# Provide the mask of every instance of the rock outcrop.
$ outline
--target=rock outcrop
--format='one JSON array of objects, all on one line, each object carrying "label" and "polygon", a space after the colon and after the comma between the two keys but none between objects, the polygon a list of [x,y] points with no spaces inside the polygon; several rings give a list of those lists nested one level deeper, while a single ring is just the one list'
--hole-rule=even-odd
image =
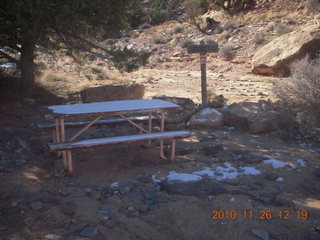
[{"label": "rock outcrop", "polygon": [[277,75],[282,75],[286,76],[290,75],[290,68],[293,62],[304,57],[309,53],[313,58],[320,49],[320,29],[313,25],[307,25],[298,30],[283,35],[273,40],[264,46],[259,50],[255,54],[252,61],[253,67],[252,71],[256,74]]},{"label": "rock outcrop", "polygon": [[223,114],[224,121],[225,125],[237,127],[244,130],[249,130],[251,133],[256,134],[264,133],[274,131],[279,129],[278,118],[278,113],[275,111],[270,103],[266,101],[259,101],[258,103],[250,102],[232,103],[228,108],[224,108],[220,110]]},{"label": "rock outcrop", "polygon": [[194,103],[191,99],[187,98],[175,97],[163,96],[159,96],[161,97],[155,97],[153,98],[160,99],[174,103],[181,106],[182,108],[181,110],[177,110],[171,111],[166,112],[166,123],[172,123],[176,124],[183,123],[187,122],[193,114],[195,114],[198,110],[198,105]]},{"label": "rock outcrop", "polygon": [[223,126],[223,114],[218,111],[212,108],[205,108],[197,113],[191,117],[188,123],[188,126],[192,128],[200,127],[211,128],[218,128]]},{"label": "rock outcrop", "polygon": [[82,102],[93,102],[108,101],[121,100],[138,99],[142,99],[144,95],[145,91],[145,86],[144,86],[140,84],[124,84],[122,85],[107,85],[96,87],[88,88],[84,90],[81,92]]}]

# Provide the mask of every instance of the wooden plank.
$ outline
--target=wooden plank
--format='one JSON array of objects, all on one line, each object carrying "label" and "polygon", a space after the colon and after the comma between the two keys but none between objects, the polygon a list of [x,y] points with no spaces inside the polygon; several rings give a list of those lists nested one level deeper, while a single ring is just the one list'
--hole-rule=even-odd
[{"label": "wooden plank", "polygon": [[128,114],[132,114],[154,112],[158,112],[162,110],[172,110],[181,109],[182,107],[176,104],[166,101],[158,99],[153,99],[149,100],[124,100],[120,101],[100,102],[91,103],[83,104],[61,105],[51,106],[44,106],[40,107],[40,111],[46,119],[52,119],[60,117],[66,118],[69,117],[79,117],[99,115],[111,115]]},{"label": "wooden plank", "polygon": [[216,44],[201,44],[199,45],[191,45],[187,47],[188,54],[195,53],[209,53],[218,52],[218,45]]},{"label": "wooden plank", "polygon": [[[99,120],[96,122],[95,122],[94,126],[108,125],[117,124],[122,124],[127,123],[127,121],[123,119],[119,118],[115,119],[109,119]],[[85,126],[91,122],[89,121],[82,121],[78,122],[65,122],[65,127],[70,128],[75,128]],[[53,123],[40,123],[42,124],[37,124],[37,127],[40,131],[45,130],[53,129],[57,126]],[[128,117],[131,121],[140,122],[146,122],[150,119],[149,118],[148,116],[139,116],[135,117]],[[153,116],[152,119],[156,121],[159,120],[159,119]]]},{"label": "wooden plank", "polygon": [[120,114],[119,116],[123,119],[127,121],[132,125],[139,129],[140,131],[144,132],[148,133],[146,132],[149,132],[142,127],[137,124],[124,116],[125,115]]},{"label": "wooden plank", "polygon": [[88,124],[82,129],[77,133],[70,138],[69,141],[73,141],[85,131],[93,125],[94,125],[95,122],[102,118],[102,116],[98,116],[98,117],[93,120],[93,121]]},{"label": "wooden plank", "polygon": [[72,149],[85,148],[117,144],[123,144],[139,142],[149,140],[161,140],[165,139],[184,138],[190,136],[190,132],[186,131],[174,131],[170,132],[151,133],[134,135],[105,138],[92,139],[75,142],[71,142],[54,144],[48,144],[50,150],[53,151],[70,150]]}]

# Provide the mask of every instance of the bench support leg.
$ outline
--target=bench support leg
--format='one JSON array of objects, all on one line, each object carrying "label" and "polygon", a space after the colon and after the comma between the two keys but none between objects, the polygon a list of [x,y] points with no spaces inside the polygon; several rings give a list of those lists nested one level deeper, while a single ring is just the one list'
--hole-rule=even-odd
[{"label": "bench support leg", "polygon": [[68,170],[68,160],[67,151],[63,151],[62,153],[63,159],[63,166],[65,170]]},{"label": "bench support leg", "polygon": [[[161,158],[162,158],[166,160],[168,159],[164,156],[163,147],[164,149],[164,140],[160,140],[160,154]],[[161,123],[160,128],[161,126],[160,131],[163,132],[164,132],[164,121],[165,117],[164,112],[163,110],[161,113]]]},{"label": "bench support leg", "polygon": [[[56,119],[55,122],[56,127],[55,130],[56,134],[55,135],[57,144],[58,143],[62,142],[61,141],[60,134],[60,123],[59,119]],[[58,157],[61,157],[61,152],[59,152],[57,153]]]},{"label": "bench support leg", "polygon": [[[148,116],[149,117],[148,120],[148,133],[151,133],[152,131],[152,113],[149,113]],[[147,147],[150,147],[151,145],[151,140],[148,140],[147,145]]]},{"label": "bench support leg", "polygon": [[71,151],[66,151],[67,155],[68,169],[68,176],[72,176],[73,175],[73,171],[72,156]]},{"label": "bench support leg", "polygon": [[176,139],[172,139],[171,153],[171,157],[170,160],[173,161],[174,161],[175,156],[176,144]]}]

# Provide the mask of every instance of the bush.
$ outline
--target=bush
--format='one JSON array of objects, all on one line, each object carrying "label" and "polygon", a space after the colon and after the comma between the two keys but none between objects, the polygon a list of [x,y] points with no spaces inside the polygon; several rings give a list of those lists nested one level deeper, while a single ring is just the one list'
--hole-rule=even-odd
[{"label": "bush", "polygon": [[234,58],[235,56],[234,47],[230,45],[228,45],[221,47],[219,50],[219,55],[224,59],[228,61]]},{"label": "bush", "polygon": [[311,60],[308,56],[303,59],[295,63],[292,67],[292,73],[290,78],[279,80],[274,87],[274,91],[279,100],[281,108],[291,113],[296,119],[304,133],[307,133],[314,137],[316,133],[320,134],[320,108],[319,110],[320,102],[320,56],[313,60]]},{"label": "bush", "polygon": [[217,95],[214,93],[209,91],[207,94],[207,106],[211,108],[219,108],[223,107],[226,103],[226,100],[222,94],[221,95]]},{"label": "bush", "polygon": [[320,2],[319,4],[319,0],[307,0],[305,3],[305,7],[311,12],[317,12],[319,8]]},{"label": "bush", "polygon": [[159,38],[155,38],[157,39],[154,39],[154,43],[157,44],[164,44],[165,42],[165,41]]},{"label": "bush", "polygon": [[275,32],[277,35],[281,35],[286,34],[293,31],[294,29],[291,27],[285,24],[280,24],[275,27]]},{"label": "bush", "polygon": [[169,19],[169,15],[167,11],[168,10],[162,10],[154,9],[156,10],[151,10],[150,15],[151,20],[151,24],[156,25],[161,24],[163,23]]},{"label": "bush", "polygon": [[259,33],[255,35],[253,39],[254,44],[257,45],[261,45],[266,43],[267,41],[265,34],[261,33]]},{"label": "bush", "polygon": [[194,42],[190,39],[186,39],[181,43],[181,47],[183,48],[187,48],[189,46],[194,44]]},{"label": "bush", "polygon": [[183,31],[183,27],[179,26],[175,27],[172,31],[172,33],[181,33]]}]

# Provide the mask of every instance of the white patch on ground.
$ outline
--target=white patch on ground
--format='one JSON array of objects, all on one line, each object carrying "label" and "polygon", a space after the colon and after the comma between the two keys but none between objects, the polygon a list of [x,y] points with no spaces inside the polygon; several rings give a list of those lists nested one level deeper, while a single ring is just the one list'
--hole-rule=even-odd
[{"label": "white patch on ground", "polygon": [[211,169],[207,167],[206,166],[203,170],[194,172],[192,173],[194,174],[202,176],[203,175],[207,175],[209,177],[214,177],[215,175],[214,171]]},{"label": "white patch on ground", "polygon": [[256,169],[257,168],[251,167],[240,167],[240,169],[244,170],[242,171],[245,171],[240,174],[249,175],[257,175],[261,174],[261,171]]},{"label": "white patch on ground", "polygon": [[115,182],[110,185],[112,188],[115,188],[119,186],[119,182]]},{"label": "white patch on ground", "polygon": [[212,114],[210,113],[214,113],[218,115],[219,116],[223,114],[218,111],[214,109],[210,108],[206,108],[202,110],[201,113],[202,116],[206,116]]},{"label": "white patch on ground", "polygon": [[263,156],[266,157],[270,158],[267,160],[262,161],[266,164],[271,164],[273,168],[277,169],[278,168],[282,168],[287,165],[288,165],[288,164],[282,161],[275,159],[274,159],[267,155]]},{"label": "white patch on ground", "polygon": [[227,179],[235,179],[240,175],[256,175],[261,174],[261,171],[253,167],[241,167],[239,168],[243,171],[239,171],[229,163],[225,161],[224,166],[213,166],[212,168],[206,167],[203,170],[194,172],[192,173],[201,176],[206,175],[210,178],[211,178],[215,179],[219,181]]},{"label": "white patch on ground", "polygon": [[299,166],[305,167],[306,165],[306,161],[302,160],[303,159],[299,159],[295,161],[301,165]]},{"label": "white patch on ground", "polygon": [[233,197],[229,199],[229,202],[234,202],[235,200],[235,198]]},{"label": "white patch on ground", "polygon": [[283,182],[284,180],[284,178],[283,177],[279,177],[275,180],[278,182]]},{"label": "white patch on ground", "polygon": [[186,181],[184,182],[193,181],[198,181],[202,179],[202,177],[198,175],[194,174],[182,173],[178,173],[174,171],[170,171],[168,176],[167,177],[168,181]]}]

